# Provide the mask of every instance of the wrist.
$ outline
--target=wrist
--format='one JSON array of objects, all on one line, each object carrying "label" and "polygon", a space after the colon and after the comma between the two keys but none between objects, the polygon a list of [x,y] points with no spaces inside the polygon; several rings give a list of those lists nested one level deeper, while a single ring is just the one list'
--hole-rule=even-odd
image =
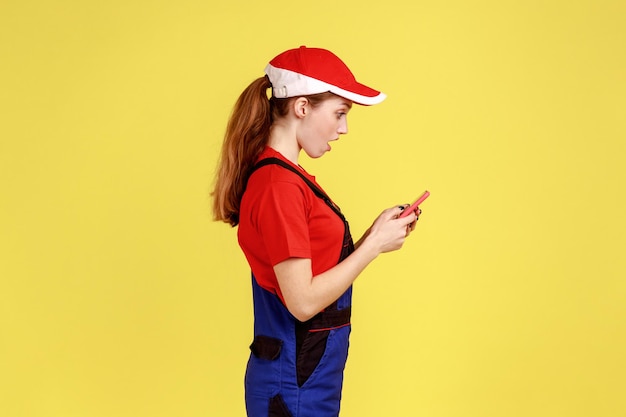
[{"label": "wrist", "polygon": [[373,239],[369,238],[365,238],[360,241],[358,247],[355,249],[360,253],[361,253],[366,257],[368,262],[372,261],[374,259],[381,253]]}]

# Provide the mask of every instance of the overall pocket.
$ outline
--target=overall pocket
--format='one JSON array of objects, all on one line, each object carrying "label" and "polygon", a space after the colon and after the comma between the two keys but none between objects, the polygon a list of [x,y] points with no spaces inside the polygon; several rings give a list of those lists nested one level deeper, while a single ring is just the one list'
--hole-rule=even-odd
[{"label": "overall pocket", "polygon": [[281,368],[281,361],[280,357],[283,346],[283,341],[279,339],[261,335],[257,335],[250,346],[251,354],[247,366],[245,378],[245,385],[247,394],[257,394],[265,397],[275,395],[280,388]]},{"label": "overall pocket", "polygon": [[258,358],[268,360],[273,360],[278,358],[282,349],[282,341],[279,339],[261,335],[257,335],[250,346],[250,349],[253,355]]},{"label": "overall pocket", "polygon": [[296,365],[297,381],[299,387],[303,386],[320,362],[325,351],[328,338],[331,331],[327,330],[311,332],[307,329],[301,329],[302,333],[298,336],[301,340],[297,347]]},{"label": "overall pocket", "polygon": [[351,306],[340,310],[336,310],[336,303],[333,303],[328,310],[321,312],[311,319],[305,322],[296,322],[296,370],[298,387],[302,387],[313,373],[320,362],[326,350],[328,339],[331,331],[342,327],[349,326],[351,314]]}]

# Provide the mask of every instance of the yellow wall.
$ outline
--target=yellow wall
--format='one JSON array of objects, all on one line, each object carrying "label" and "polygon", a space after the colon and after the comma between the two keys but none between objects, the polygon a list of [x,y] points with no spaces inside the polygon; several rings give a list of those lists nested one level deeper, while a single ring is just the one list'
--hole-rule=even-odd
[{"label": "yellow wall", "polygon": [[432,192],[416,231],[400,252],[381,256],[356,282],[351,353],[346,374],[342,416],[526,417],[531,416],[622,416],[626,414],[626,224],[625,218],[626,8],[624,1],[353,1],[178,1],[116,0],[104,2],[27,0],[2,3],[0,14],[0,416],[75,417],[243,416],[243,375],[252,329],[248,267],[237,246],[234,229],[210,221],[208,192],[227,116],[238,94],[277,52],[304,44],[332,49],[352,67],[359,78],[390,95],[381,106],[352,109],[349,132],[324,159],[301,161],[343,208],[358,235],[384,207],[411,201],[426,187]]}]

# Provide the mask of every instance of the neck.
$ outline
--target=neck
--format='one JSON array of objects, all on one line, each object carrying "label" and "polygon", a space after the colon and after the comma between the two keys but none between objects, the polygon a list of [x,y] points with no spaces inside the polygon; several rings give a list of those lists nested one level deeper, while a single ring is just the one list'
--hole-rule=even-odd
[{"label": "neck", "polygon": [[269,146],[279,152],[294,164],[298,165],[298,161],[299,153],[301,149],[296,139],[295,130],[289,126],[278,124],[274,124],[271,128],[268,144]]}]

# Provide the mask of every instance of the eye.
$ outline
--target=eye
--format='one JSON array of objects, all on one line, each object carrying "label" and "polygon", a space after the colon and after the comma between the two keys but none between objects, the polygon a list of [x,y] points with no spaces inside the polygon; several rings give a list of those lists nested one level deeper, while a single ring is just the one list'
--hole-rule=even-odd
[{"label": "eye", "polygon": [[337,118],[340,119],[343,117],[344,117],[348,114],[346,112],[340,111],[341,112],[337,112]]}]

